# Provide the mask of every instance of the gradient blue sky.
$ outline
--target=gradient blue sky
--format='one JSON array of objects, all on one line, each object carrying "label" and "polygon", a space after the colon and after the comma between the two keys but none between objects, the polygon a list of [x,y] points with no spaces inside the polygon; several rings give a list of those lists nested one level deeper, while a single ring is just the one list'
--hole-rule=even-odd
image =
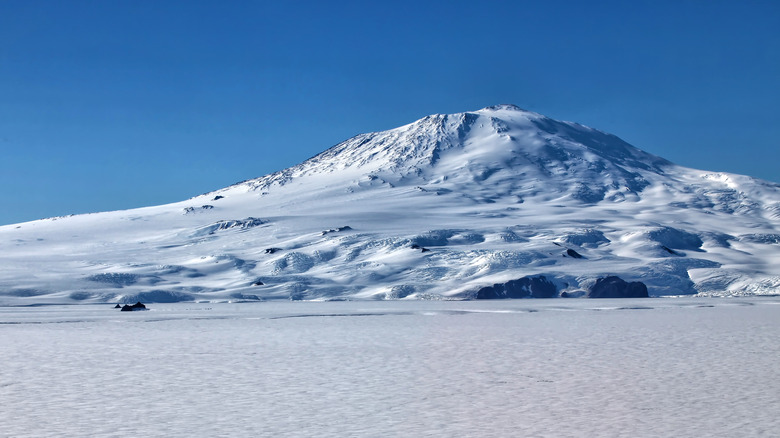
[{"label": "gradient blue sky", "polygon": [[356,134],[393,128],[430,114],[462,112],[500,103],[511,103],[559,119],[574,121],[616,134],[635,146],[690,167],[747,174],[780,182],[780,1],[461,1],[325,2],[84,0],[1,0],[0,15],[0,225],[59,215],[130,208],[173,202],[288,167]]}]

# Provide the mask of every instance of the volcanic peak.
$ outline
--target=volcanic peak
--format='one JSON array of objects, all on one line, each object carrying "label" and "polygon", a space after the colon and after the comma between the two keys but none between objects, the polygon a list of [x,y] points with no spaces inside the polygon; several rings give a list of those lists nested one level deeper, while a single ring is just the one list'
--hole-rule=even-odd
[{"label": "volcanic peak", "polygon": [[401,127],[385,131],[357,135],[291,168],[244,183],[251,190],[265,191],[301,178],[331,175],[326,184],[347,186],[360,178],[379,178],[387,183],[423,186],[448,180],[446,190],[459,191],[491,188],[499,185],[501,193],[522,192],[528,195],[544,189],[559,196],[568,194],[587,203],[600,201],[611,192],[619,197],[637,193],[647,186],[647,173],[662,174],[672,164],[661,158],[637,149],[615,136],[579,124],[558,121],[513,105],[503,104],[471,112],[431,115]]}]

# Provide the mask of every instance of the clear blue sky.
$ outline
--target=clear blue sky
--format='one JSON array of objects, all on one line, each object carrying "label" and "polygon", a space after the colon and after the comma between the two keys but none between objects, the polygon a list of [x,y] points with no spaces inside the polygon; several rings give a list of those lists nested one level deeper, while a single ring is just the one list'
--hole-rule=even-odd
[{"label": "clear blue sky", "polygon": [[59,215],[130,208],[172,202],[288,167],[356,134],[393,128],[429,114],[468,111],[499,103],[513,103],[555,118],[579,122],[618,135],[635,146],[690,167],[747,174],[780,182],[780,1],[445,1],[339,2],[116,0],[1,0],[0,13],[0,225]]}]

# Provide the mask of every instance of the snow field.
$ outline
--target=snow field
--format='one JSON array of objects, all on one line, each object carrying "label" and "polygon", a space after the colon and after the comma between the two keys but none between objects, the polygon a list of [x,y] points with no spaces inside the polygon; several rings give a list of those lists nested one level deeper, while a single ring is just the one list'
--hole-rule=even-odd
[{"label": "snow field", "polygon": [[569,300],[515,300],[484,302],[271,302],[251,304],[156,304],[147,312],[119,312],[105,306],[49,306],[0,309],[0,350],[5,362],[0,372],[1,436],[353,436],[623,436],[732,437],[773,436],[780,426],[780,373],[776,364],[780,346],[775,335],[780,327],[780,302],[775,298],[681,299]]}]

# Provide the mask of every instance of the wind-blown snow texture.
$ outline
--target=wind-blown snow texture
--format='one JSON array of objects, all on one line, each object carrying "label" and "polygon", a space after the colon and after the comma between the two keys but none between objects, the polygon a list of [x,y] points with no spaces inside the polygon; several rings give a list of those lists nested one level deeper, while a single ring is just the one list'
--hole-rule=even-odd
[{"label": "wind-blown snow texture", "polygon": [[169,302],[189,300],[330,299],[338,298],[395,299],[477,298],[479,290],[494,286],[544,284],[544,296],[585,296],[599,280],[610,276],[645,284],[650,295],[738,295],[775,294],[780,286],[780,185],[745,176],[687,169],[636,148],[616,137],[575,123],[561,122],[506,104],[473,112],[431,116],[390,131],[358,135],[292,168],[174,204],[130,210],[56,218],[0,227],[0,305],[70,302]]}]

